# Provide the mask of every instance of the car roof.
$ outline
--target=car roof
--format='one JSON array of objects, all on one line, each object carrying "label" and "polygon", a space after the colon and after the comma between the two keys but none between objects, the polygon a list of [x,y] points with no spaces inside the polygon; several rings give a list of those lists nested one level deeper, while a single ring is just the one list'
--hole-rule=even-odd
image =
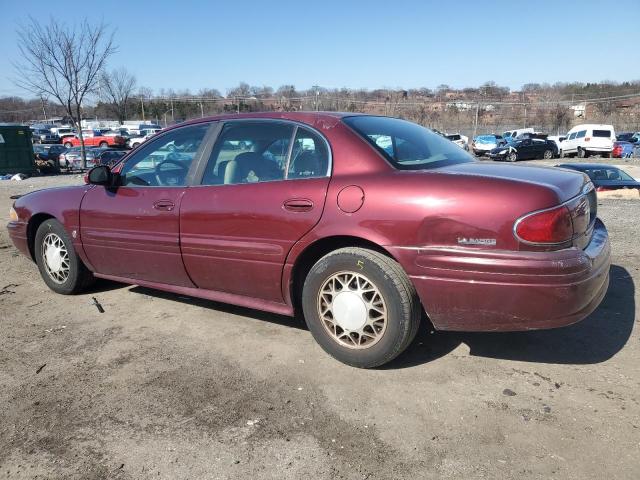
[{"label": "car roof", "polygon": [[304,111],[298,111],[296,112],[260,112],[225,114],[200,118],[183,122],[167,128],[165,131],[183,126],[214,121],[242,119],[263,119],[286,120],[294,121],[306,124],[311,126],[320,121],[328,121],[334,124],[345,117],[358,116],[377,116],[367,114],[347,112],[326,112]]}]

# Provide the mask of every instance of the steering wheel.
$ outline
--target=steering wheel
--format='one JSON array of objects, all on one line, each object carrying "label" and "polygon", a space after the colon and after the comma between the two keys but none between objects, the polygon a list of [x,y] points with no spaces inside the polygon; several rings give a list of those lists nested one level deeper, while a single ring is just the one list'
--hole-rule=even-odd
[{"label": "steering wheel", "polygon": [[[183,182],[188,172],[188,168],[181,162],[175,159],[167,158],[155,166],[155,177],[158,185],[173,185],[173,182],[165,181],[164,176],[171,175],[170,179],[171,178],[176,178],[175,183],[176,184],[184,183]],[[172,173],[174,169],[168,172],[167,171],[163,172],[162,170],[162,166],[167,164],[171,164],[179,168],[179,172]]]}]

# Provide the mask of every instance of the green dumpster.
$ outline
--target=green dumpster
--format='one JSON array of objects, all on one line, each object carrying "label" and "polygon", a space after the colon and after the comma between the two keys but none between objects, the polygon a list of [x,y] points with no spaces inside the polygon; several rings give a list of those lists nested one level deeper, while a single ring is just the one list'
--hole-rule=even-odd
[{"label": "green dumpster", "polygon": [[37,171],[35,162],[30,128],[22,125],[8,124],[0,124],[0,175],[21,173],[32,174]]}]

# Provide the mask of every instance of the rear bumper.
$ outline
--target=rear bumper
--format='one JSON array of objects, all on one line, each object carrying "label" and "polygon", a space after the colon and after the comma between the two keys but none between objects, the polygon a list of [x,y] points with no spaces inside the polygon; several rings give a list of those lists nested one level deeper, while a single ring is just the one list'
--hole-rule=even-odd
[{"label": "rear bumper", "polygon": [[596,220],[593,236],[588,246],[583,250],[572,248],[554,252],[512,252],[484,250],[469,248],[419,248],[393,247],[389,248],[404,267],[416,289],[426,311],[435,327],[440,330],[471,331],[517,331],[553,328],[573,324],[585,318],[599,305],[606,293],[609,281],[610,248],[607,230],[600,220]]}]

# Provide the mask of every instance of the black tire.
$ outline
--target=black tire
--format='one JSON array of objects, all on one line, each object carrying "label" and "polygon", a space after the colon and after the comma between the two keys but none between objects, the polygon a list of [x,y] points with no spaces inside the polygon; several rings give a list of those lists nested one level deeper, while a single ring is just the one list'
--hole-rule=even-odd
[{"label": "black tire", "polygon": [[602,158],[611,158],[611,153],[603,153],[602,156]]},{"label": "black tire", "polygon": [[[371,368],[380,366],[391,361],[406,349],[415,337],[419,327],[422,311],[420,301],[413,286],[399,264],[381,253],[362,248],[349,247],[336,250],[321,258],[310,270],[305,279],[302,296],[302,305],[307,325],[317,343],[329,354],[343,363],[360,368]],[[379,292],[383,299],[386,307],[386,326],[376,342],[366,348],[351,348],[344,345],[325,327],[319,311],[320,291],[325,282],[334,275],[343,273],[363,275]]]},{"label": "black tire", "polygon": [[72,148],[73,146],[74,145],[70,142],[65,142],[64,145],[66,148]]},{"label": "black tire", "polygon": [[560,150],[559,154],[559,158],[561,158],[561,159],[565,158],[565,154],[563,150]]},{"label": "black tire", "polygon": [[99,143],[99,148],[106,148],[108,147],[108,143],[105,141]]},{"label": "black tire", "polygon": [[507,161],[512,162],[516,162],[517,160],[517,153],[513,152],[510,152],[506,157]]},{"label": "black tire", "polygon": [[[50,219],[43,222],[39,227],[35,235],[34,250],[34,255],[41,275],[44,281],[50,289],[60,294],[67,295],[79,293],[87,288],[94,283],[95,278],[92,274],[86,267],[76,253],[70,238],[63,226],[56,219]],[[47,268],[43,252],[43,243],[49,234],[53,234],[59,238],[62,242],[67,251],[68,257],[68,277],[63,281],[55,281]]]},{"label": "black tire", "polygon": [[577,152],[577,156],[580,158],[585,158],[588,156],[587,151],[581,148],[578,148]]},{"label": "black tire", "polygon": [[543,159],[552,159],[553,157],[553,151],[551,150],[545,150],[543,154]]}]

